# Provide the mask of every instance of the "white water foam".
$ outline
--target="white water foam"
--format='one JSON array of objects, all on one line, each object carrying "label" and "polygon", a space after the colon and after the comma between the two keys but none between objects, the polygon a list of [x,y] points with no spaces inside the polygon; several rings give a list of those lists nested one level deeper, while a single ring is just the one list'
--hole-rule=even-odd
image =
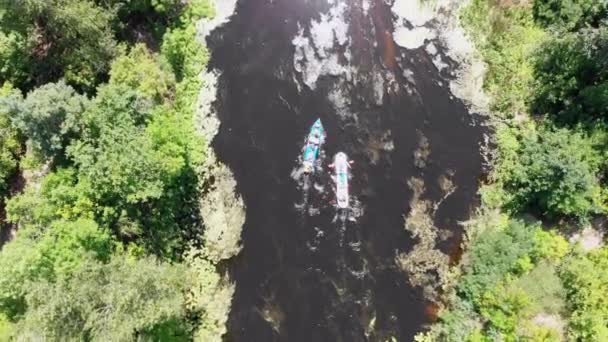
[{"label": "white water foam", "polygon": [[294,66],[295,70],[301,73],[303,81],[310,89],[315,89],[317,81],[320,77],[325,75],[338,76],[349,72],[348,68],[339,63],[339,54],[335,52],[336,46],[344,46],[349,43],[349,39],[347,35],[348,25],[345,18],[345,13],[347,5],[343,2],[328,1],[333,5],[327,13],[321,14],[320,20],[312,20],[309,27],[309,36],[306,36],[306,31],[303,26],[299,26],[298,34],[293,38],[292,43],[295,47],[294,60]]},{"label": "white water foam", "polygon": [[433,57],[432,62],[439,71],[445,70],[448,66],[435,44],[441,45],[446,56],[459,63],[459,68],[455,71],[456,77],[449,81],[451,92],[457,97],[465,101],[472,111],[479,113],[487,113],[489,100],[482,90],[483,79],[486,68],[464,30],[460,25],[458,13],[459,9],[467,4],[469,0],[435,0],[431,2],[419,0],[395,0],[391,8],[392,12],[397,18],[395,22],[394,40],[399,45],[407,49],[412,49],[420,47],[426,42],[426,50]]}]

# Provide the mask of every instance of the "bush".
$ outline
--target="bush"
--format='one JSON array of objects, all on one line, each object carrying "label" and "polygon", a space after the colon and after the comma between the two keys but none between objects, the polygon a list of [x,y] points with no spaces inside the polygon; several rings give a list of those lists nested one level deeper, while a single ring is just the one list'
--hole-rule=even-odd
[{"label": "bush", "polygon": [[185,312],[183,291],[188,285],[187,274],[182,266],[160,263],[152,257],[134,261],[117,255],[107,265],[93,260],[84,260],[81,266],[69,277],[59,277],[56,282],[42,281],[31,283],[27,296],[28,309],[23,318],[18,322],[19,336],[60,341],[70,340],[125,341],[138,339],[147,340],[159,340],[160,336],[171,334],[170,341],[187,341],[187,325],[184,321]]},{"label": "bush", "polygon": [[570,30],[577,30],[586,26],[597,26],[602,18],[606,17],[608,13],[608,5],[605,1],[591,0],[533,0],[533,11],[535,20],[546,27],[553,25]]},{"label": "bush", "polygon": [[535,59],[535,89],[532,109],[538,114],[547,114],[553,119],[560,123],[575,124],[580,122],[593,124],[596,119],[608,119],[608,61],[605,49],[599,47],[608,45],[608,27],[595,30],[583,30],[579,32],[557,35],[548,41],[539,49]]},{"label": "bush", "polygon": [[137,44],[127,53],[122,54],[113,61],[110,73],[110,84],[122,84],[138,91],[143,95],[160,103],[165,99],[170,98],[175,86],[175,77],[171,70],[171,66],[161,57],[152,53],[142,44]]},{"label": "bush", "polygon": [[482,233],[471,246],[468,258],[465,262],[463,268],[464,275],[458,285],[457,292],[463,299],[479,304],[483,294],[516,268],[520,259],[533,251],[534,245],[534,229],[518,221],[511,221],[508,227],[503,230],[489,230]]},{"label": "bush", "polygon": [[484,80],[484,87],[492,99],[492,109],[507,117],[512,117],[527,111],[528,101],[533,80],[533,67],[530,61],[532,53],[544,36],[544,32],[535,24],[529,9],[524,6],[500,6],[498,1],[486,0],[473,0],[462,12],[462,20],[465,27],[472,36],[487,65],[487,73]]},{"label": "bush", "polygon": [[572,341],[608,341],[608,298],[606,294],[608,290],[608,248],[603,248],[586,254],[577,253],[566,260],[560,275],[566,288],[569,307],[572,313],[569,325],[569,334]]},{"label": "bush", "polygon": [[525,135],[520,142],[517,157],[510,173],[505,175],[504,186],[505,190],[513,195],[512,201],[507,205],[514,210],[531,209],[552,216],[568,215],[583,218],[588,217],[589,214],[603,211],[603,206],[601,202],[600,189],[596,175],[598,171],[601,159],[589,140],[577,133],[572,133],[564,129],[543,129],[537,134]]},{"label": "bush", "polygon": [[[32,0],[28,1],[6,1],[1,15],[11,20],[0,20],[0,27],[3,32],[9,32],[8,37],[16,37],[17,43],[8,46],[17,50],[3,53],[15,56],[26,56],[25,73],[20,66],[6,74],[6,79],[11,80],[19,87],[27,87],[56,81],[63,77],[71,84],[91,90],[100,81],[100,77],[108,71],[110,62],[115,52],[116,43],[110,25],[112,14],[88,0],[65,1],[61,0]],[[21,37],[25,37],[22,51]]]},{"label": "bush", "polygon": [[[16,171],[18,158],[22,152],[21,145],[21,138],[11,123],[11,116],[9,111],[4,106],[0,105],[0,200],[8,189],[7,179]],[[0,103],[7,100],[8,97],[15,96],[18,98],[18,92],[15,91],[10,84],[6,83],[0,90]]]},{"label": "bush", "polygon": [[57,276],[69,276],[80,266],[84,259],[92,257],[98,260],[108,260],[113,249],[113,243],[107,233],[100,230],[95,222],[88,220],[80,220],[72,222],[56,221],[45,227],[43,231],[36,231],[26,228],[20,231],[19,237],[14,241],[4,246],[0,254],[0,311],[10,318],[15,319],[26,311],[25,296],[30,292],[30,282],[34,281],[45,280],[53,281]]}]

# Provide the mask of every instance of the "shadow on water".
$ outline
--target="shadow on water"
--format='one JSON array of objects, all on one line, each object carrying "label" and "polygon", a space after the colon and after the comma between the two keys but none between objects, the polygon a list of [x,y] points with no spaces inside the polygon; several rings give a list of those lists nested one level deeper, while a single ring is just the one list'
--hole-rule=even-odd
[{"label": "shadow on water", "polygon": [[[348,43],[334,48],[342,63],[350,66],[345,72],[321,75],[312,89],[306,85],[305,75],[294,67],[294,37],[302,31],[306,37],[311,34],[311,20],[322,20],[334,3],[323,0],[241,0],[230,22],[212,33],[208,40],[212,52],[211,67],[221,70],[217,103],[221,126],[213,145],[219,157],[232,168],[247,208],[247,216],[243,231],[243,250],[231,268],[237,287],[229,320],[228,341],[383,341],[393,336],[400,341],[409,341],[435,316],[435,309],[423,298],[421,289],[411,287],[395,261],[396,255],[410,251],[416,241],[403,227],[413,196],[407,180],[417,176],[425,182],[424,197],[435,203],[442,200],[434,215],[435,224],[440,230],[456,233],[437,244],[446,253],[460,240],[461,228],[457,223],[467,218],[473,204],[482,163],[479,147],[483,131],[461,102],[453,98],[447,88],[437,81],[444,80],[424,49],[406,50],[395,45],[392,38],[392,19],[390,7],[380,0],[375,1],[367,12],[360,0],[347,2]],[[353,161],[351,191],[358,214],[352,219],[342,220],[330,202],[333,198],[331,174],[326,165],[337,151],[345,151]],[[293,177],[305,135],[317,117],[321,118],[327,130],[325,167],[310,177],[308,186],[303,186],[301,178]],[[416,167],[414,157],[422,134],[428,141],[429,156],[424,168]],[[451,174],[455,189],[446,199],[438,181],[446,172]],[[317,57],[324,53],[316,48]]]}]

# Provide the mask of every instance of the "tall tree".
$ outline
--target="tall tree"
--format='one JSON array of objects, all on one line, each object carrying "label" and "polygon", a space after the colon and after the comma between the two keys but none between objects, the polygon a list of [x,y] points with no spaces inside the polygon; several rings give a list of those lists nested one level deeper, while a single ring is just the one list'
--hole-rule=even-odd
[{"label": "tall tree", "polygon": [[45,159],[56,157],[62,157],[65,148],[71,140],[77,136],[81,129],[81,117],[87,105],[88,101],[86,97],[79,94],[62,80],[57,83],[49,83],[29,93],[24,100],[15,95],[0,100],[0,112],[6,112],[11,118],[13,123],[33,144]]},{"label": "tall tree", "polygon": [[[17,166],[18,157],[21,153],[21,137],[11,123],[11,117],[10,113],[7,109],[0,106],[0,201],[8,186],[7,181],[8,177],[14,172]],[[0,90],[0,102],[4,101],[7,97],[14,96],[18,96],[18,92],[15,91],[9,83],[5,83],[3,87]]]},{"label": "tall tree", "polygon": [[545,26],[557,25],[568,30],[577,30],[583,27],[588,26],[597,27],[601,19],[605,18],[608,14],[608,5],[605,1],[591,0],[534,0],[533,5],[533,10],[536,21]]},{"label": "tall tree", "polygon": [[556,216],[565,215],[580,217],[586,217],[590,214],[604,210],[601,201],[599,182],[597,178],[597,174],[602,161],[600,155],[594,150],[592,142],[579,133],[572,133],[566,129],[542,129],[539,133],[524,136],[517,150],[518,154],[505,181],[505,189],[512,195],[513,199],[510,204],[514,209],[531,209],[544,214]]},{"label": "tall tree", "polygon": [[536,90],[532,105],[533,110],[539,114],[547,114],[560,123],[575,124],[580,122],[591,123],[597,119],[608,120],[608,28],[603,27],[599,29],[587,29],[574,33],[568,33],[555,36],[544,44],[537,54],[535,65]]},{"label": "tall tree", "polygon": [[89,0],[17,0],[13,1],[5,1],[0,13],[0,31],[4,32],[3,41],[11,43],[10,47],[20,51],[5,51],[3,54],[25,56],[27,62],[21,67],[27,70],[14,70],[17,74],[11,74],[12,70],[5,70],[0,75],[6,79],[11,80],[21,87],[29,87],[55,81],[63,77],[72,84],[91,90],[109,69],[109,63],[114,55],[116,43],[111,28],[112,14]]},{"label": "tall tree", "polygon": [[31,289],[27,297],[28,310],[19,325],[19,334],[26,337],[36,337],[53,341],[80,340],[103,341],[127,341],[136,339],[155,340],[154,336],[164,336],[173,341],[186,340],[184,292],[188,285],[188,274],[182,266],[160,263],[152,258],[134,260],[117,255],[108,265],[90,260],[83,262],[80,268],[69,277],[63,277],[54,282],[42,281],[30,284]]}]

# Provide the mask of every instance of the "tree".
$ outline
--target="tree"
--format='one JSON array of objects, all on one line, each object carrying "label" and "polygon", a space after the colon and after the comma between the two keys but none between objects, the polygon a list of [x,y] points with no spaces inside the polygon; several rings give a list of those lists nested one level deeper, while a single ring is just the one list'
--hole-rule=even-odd
[{"label": "tree", "polygon": [[7,201],[7,220],[21,227],[33,227],[41,231],[57,220],[76,220],[80,218],[93,218],[94,204],[87,195],[90,191],[88,184],[78,181],[75,168],[61,168],[43,178],[40,184],[35,186],[28,186],[25,191]]},{"label": "tree", "polygon": [[0,111],[8,113],[12,120],[13,125],[23,132],[24,136],[31,140],[35,148],[40,151],[42,156],[47,159],[62,157],[65,148],[71,140],[79,135],[81,128],[81,117],[88,103],[87,98],[79,94],[71,87],[62,81],[55,83],[49,83],[29,93],[24,101],[16,95],[0,100]]},{"label": "tree", "polygon": [[608,299],[606,295],[608,291],[608,248],[603,248],[586,254],[577,253],[567,259],[562,269],[561,276],[567,291],[567,298],[572,314],[569,324],[569,334],[573,341],[608,341]]},{"label": "tree", "polygon": [[[112,18],[111,13],[87,0],[18,0],[5,2],[0,23],[0,30],[14,35],[19,42],[24,40],[24,44],[19,43],[14,47],[25,50],[14,53],[27,56],[25,77],[19,77],[19,74],[7,75],[8,79],[12,80],[22,87],[53,82],[63,77],[68,83],[90,89],[96,85],[102,75],[108,71],[109,63],[114,55],[116,44],[110,24]],[[15,72],[22,73],[19,67]]]},{"label": "tree", "polygon": [[510,272],[515,271],[518,265],[518,261],[532,252],[535,245],[534,238],[535,229],[517,221],[511,221],[508,227],[503,230],[489,230],[482,233],[471,247],[469,256],[463,267],[465,273],[458,286],[457,291],[460,297],[474,303],[480,303],[485,292],[491,289]]},{"label": "tree", "polygon": [[121,256],[115,256],[110,263],[105,264],[91,260],[85,260],[80,267],[68,277],[59,277],[56,282],[42,281],[30,283],[31,289],[27,296],[28,309],[23,318],[18,324],[20,335],[35,336],[53,341],[78,340],[107,341],[122,341],[138,339],[155,340],[154,336],[172,334],[170,340],[187,340],[186,335],[184,292],[189,283],[188,274],[182,266],[160,263],[154,258],[135,260]]},{"label": "tree", "polygon": [[[21,140],[19,135],[12,125],[10,120],[11,118],[9,112],[0,106],[0,197],[1,199],[8,186],[6,182],[9,176],[16,170],[18,157],[21,153]],[[18,96],[16,92],[9,83],[5,83],[3,87],[0,90],[0,103],[2,99],[11,96]]]},{"label": "tree", "polygon": [[565,129],[543,129],[537,134],[523,136],[519,147],[517,160],[511,171],[506,177],[504,186],[507,191],[513,194],[513,198],[508,206],[515,210],[528,209],[537,210],[544,214],[556,216],[563,215],[569,215],[583,218],[594,212],[599,212],[603,210],[599,194],[600,190],[598,181],[596,177],[602,158],[595,151],[591,142],[578,133],[572,133]]},{"label": "tree", "polygon": [[175,78],[167,61],[163,58],[150,52],[144,44],[137,44],[127,53],[122,54],[113,61],[110,73],[110,83],[115,84],[122,84],[138,91],[143,95],[148,97],[159,103],[164,99],[170,96],[175,86]]},{"label": "tree", "polygon": [[589,25],[597,27],[601,18],[605,18],[608,13],[608,5],[605,1],[589,0],[534,0],[533,5],[533,11],[535,20],[544,26],[556,25],[564,28],[568,30],[576,30]]},{"label": "tree", "polygon": [[535,90],[532,108],[536,113],[548,115],[560,123],[573,124],[580,122],[593,124],[594,119],[608,119],[608,28],[604,27],[596,30],[584,30],[574,33],[568,33],[553,37],[540,48],[535,59]]},{"label": "tree", "polygon": [[29,282],[44,280],[52,281],[58,277],[67,277],[75,271],[85,258],[92,258],[103,261],[109,259],[113,249],[113,243],[108,233],[101,230],[94,221],[83,219],[75,221],[55,221],[42,231],[26,227],[21,230],[17,239],[5,245],[0,253],[0,311],[13,319],[26,311],[25,297],[30,291]]},{"label": "tree", "polygon": [[150,103],[136,91],[124,85],[109,85],[100,90],[90,109],[85,114],[85,124],[81,138],[73,143],[68,149],[68,154],[77,166],[79,180],[90,185],[90,195],[100,206],[119,208],[123,205],[149,201],[162,195],[164,185],[163,181],[164,173],[161,167],[162,163],[160,156],[154,149],[151,141],[145,132],[145,124],[149,117]]},{"label": "tree", "polygon": [[[28,69],[26,45],[26,39],[24,35],[16,32],[7,32],[7,33],[0,31],[0,82],[6,83],[19,84],[28,78]],[[0,11],[0,22],[2,19],[3,15]]]}]

